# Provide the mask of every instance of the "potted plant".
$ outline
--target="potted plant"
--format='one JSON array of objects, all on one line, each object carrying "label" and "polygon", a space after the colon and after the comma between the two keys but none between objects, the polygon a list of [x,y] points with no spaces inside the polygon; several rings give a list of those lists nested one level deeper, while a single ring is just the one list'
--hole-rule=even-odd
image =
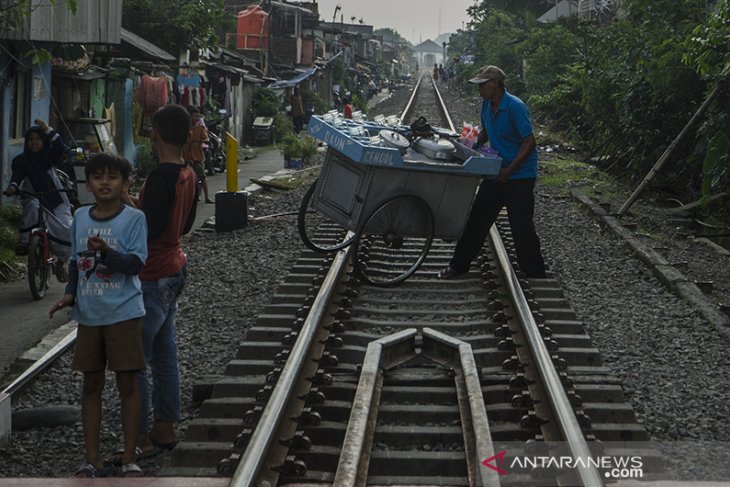
[{"label": "potted plant", "polygon": [[301,136],[291,135],[285,135],[277,145],[284,158],[286,168],[299,169],[302,167],[303,163],[309,160],[318,153],[317,144],[314,138],[308,135]]},{"label": "potted plant", "polygon": [[303,148],[299,138],[294,135],[285,135],[279,144],[279,148],[283,155],[285,162],[285,168],[292,168],[296,169],[301,168],[303,153]]}]

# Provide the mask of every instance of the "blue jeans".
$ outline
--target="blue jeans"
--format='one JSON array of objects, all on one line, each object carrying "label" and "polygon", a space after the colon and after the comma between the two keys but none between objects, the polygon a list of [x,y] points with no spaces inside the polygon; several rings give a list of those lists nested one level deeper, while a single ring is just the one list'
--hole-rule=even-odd
[{"label": "blue jeans", "polygon": [[176,339],[176,315],[178,307],[177,301],[187,279],[187,266],[172,276],[153,281],[141,281],[146,314],[142,319],[142,339],[145,359],[152,372],[152,391],[150,395],[150,384],[147,369],[140,371],[138,378],[141,401],[140,433],[150,432],[150,404],[153,408],[154,420],[175,422],[180,420],[181,408],[178,354]]}]

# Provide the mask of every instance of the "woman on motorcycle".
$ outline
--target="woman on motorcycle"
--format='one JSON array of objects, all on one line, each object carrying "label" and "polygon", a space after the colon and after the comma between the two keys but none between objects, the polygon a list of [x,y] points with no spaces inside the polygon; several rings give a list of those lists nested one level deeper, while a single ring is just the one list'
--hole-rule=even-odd
[{"label": "woman on motorcycle", "polygon": [[[36,193],[43,193],[63,188],[55,169],[63,160],[63,155],[68,148],[58,133],[43,120],[37,119],[34,126],[30,127],[25,134],[24,149],[22,153],[14,158],[11,165],[11,177],[9,185],[3,193],[7,196],[13,196],[23,190]],[[67,276],[64,266],[70,255],[70,229],[72,218],[71,206],[67,194],[62,192],[54,192],[46,194],[42,203],[47,214],[46,222],[52,252],[58,258],[53,269],[59,282],[66,282]],[[39,200],[21,193],[20,200],[23,211],[22,225],[19,242],[16,247],[16,254],[27,255],[30,232],[38,222]]]}]

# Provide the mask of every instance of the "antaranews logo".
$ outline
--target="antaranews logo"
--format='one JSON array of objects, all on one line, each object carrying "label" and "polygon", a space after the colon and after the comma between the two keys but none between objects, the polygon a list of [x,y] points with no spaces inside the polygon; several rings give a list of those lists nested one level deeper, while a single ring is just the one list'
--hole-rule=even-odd
[{"label": "antaranews logo", "polygon": [[[502,451],[497,454],[482,461],[483,465],[495,471],[501,475],[506,475],[507,471],[499,467],[504,464],[505,459],[506,451]],[[495,460],[499,466],[491,464]]]},{"label": "antaranews logo", "polygon": [[600,456],[584,458],[576,458],[565,455],[549,455],[539,456],[517,455],[509,462],[504,461],[507,451],[504,450],[480,462],[486,467],[496,472],[500,475],[507,475],[507,467],[511,470],[526,470],[530,471],[548,469],[559,471],[593,467],[601,470],[606,478],[613,479],[642,478],[644,474],[644,463],[641,456]]}]

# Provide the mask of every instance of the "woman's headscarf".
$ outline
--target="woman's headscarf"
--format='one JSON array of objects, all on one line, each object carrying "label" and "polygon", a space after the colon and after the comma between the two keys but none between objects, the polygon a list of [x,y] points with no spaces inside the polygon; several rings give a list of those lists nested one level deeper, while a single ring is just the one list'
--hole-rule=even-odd
[{"label": "woman's headscarf", "polygon": [[[40,126],[32,125],[25,133],[24,151],[23,154],[26,160],[48,169],[52,166],[54,161],[50,161],[51,143],[50,138]],[[36,153],[31,151],[28,145],[28,136],[32,133],[36,133],[40,138],[43,144],[41,151]]]},{"label": "woman's headscarf", "polygon": [[[29,128],[25,134],[24,149],[22,156],[25,160],[25,164],[27,176],[36,192],[47,192],[55,188],[56,185],[48,172],[58,161],[52,160],[59,155],[54,155],[50,138],[40,126],[34,125]],[[43,147],[40,152],[32,152],[28,145],[28,136],[32,133],[36,133],[40,138],[43,143]],[[54,208],[63,202],[63,199],[59,193],[51,193],[46,196],[45,203],[48,208]]]}]

